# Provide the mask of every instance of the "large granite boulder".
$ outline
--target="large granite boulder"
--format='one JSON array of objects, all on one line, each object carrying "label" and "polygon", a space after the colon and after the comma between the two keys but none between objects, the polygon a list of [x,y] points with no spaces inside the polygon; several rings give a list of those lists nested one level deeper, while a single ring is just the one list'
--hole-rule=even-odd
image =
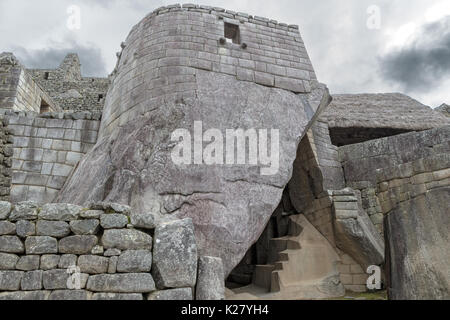
[{"label": "large granite boulder", "polygon": [[445,187],[432,190],[413,199],[400,203],[385,219],[385,228],[387,252],[386,259],[389,298],[395,300],[423,300],[450,299],[450,276],[448,264],[450,260],[450,249],[449,234],[450,218],[448,205],[450,201],[450,187]]},{"label": "large granite boulder", "polygon": [[[316,80],[307,81],[308,86],[304,93],[277,88],[272,84],[261,85],[251,81],[240,81],[238,77],[198,66],[188,57],[156,57],[148,53],[148,38],[153,36],[148,25],[152,21],[144,20],[133,29],[124,46],[113,81],[107,96],[97,145],[83,158],[55,201],[86,205],[91,202],[105,201],[130,205],[137,214],[150,214],[162,218],[169,215],[178,219],[191,218],[195,226],[196,239],[201,255],[222,257],[225,276],[235,267],[262,232],[281,199],[283,190],[290,179],[299,141],[314,121],[319,110],[325,108],[331,99],[325,86],[318,84]],[[224,156],[216,149],[216,164],[207,165],[195,156],[191,164],[174,164],[173,155],[180,142],[180,138],[171,139],[175,130],[184,129],[194,137],[194,129],[199,127],[201,121],[200,142],[194,140],[194,147],[208,155],[206,148],[214,140],[220,146],[220,140],[208,139],[201,141],[201,133],[223,134],[223,154],[226,150],[226,130],[254,129],[262,145],[267,148],[267,156],[271,153],[271,161],[265,162],[258,155],[256,164],[246,159],[245,164],[225,165],[218,163],[232,152],[227,152]],[[244,152],[239,152],[238,156],[248,155],[249,151],[248,143]],[[185,30],[170,27],[175,35]],[[264,134],[263,129],[267,130],[267,144],[263,143]],[[228,66],[217,63],[222,71]],[[279,152],[274,150],[279,139]]]}]

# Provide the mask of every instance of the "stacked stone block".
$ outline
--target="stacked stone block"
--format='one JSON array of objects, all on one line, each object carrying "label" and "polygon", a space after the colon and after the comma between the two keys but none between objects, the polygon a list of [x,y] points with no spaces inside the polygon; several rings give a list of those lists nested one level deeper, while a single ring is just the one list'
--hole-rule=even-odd
[{"label": "stacked stone block", "polygon": [[88,77],[82,77],[81,72],[79,59],[77,54],[68,54],[57,69],[31,69],[27,70],[35,82],[39,84],[58,105],[66,112],[97,111],[102,111],[106,95],[110,82],[108,78]]},{"label": "stacked stone block", "polygon": [[53,201],[67,178],[86,152],[94,146],[97,140],[97,134],[100,124],[100,114],[86,112],[73,114],[65,113],[51,113],[36,115],[6,112],[5,119],[8,123],[7,129],[11,131],[13,139],[11,201],[16,202],[28,200],[44,203]]},{"label": "stacked stone block", "polygon": [[39,113],[41,109],[43,99],[48,106],[50,111],[59,111],[61,110],[59,106],[41,87],[38,82],[35,81],[30,74],[18,61],[11,53],[2,53],[0,56],[0,108],[3,108],[18,111],[26,111]]},{"label": "stacked stone block", "polygon": [[444,159],[441,161],[444,165],[450,151],[450,127],[445,127],[419,132],[415,132],[369,141],[362,143],[344,146],[339,148],[339,156],[343,166],[347,186],[361,191],[362,205],[381,234],[383,231],[383,215],[389,202],[385,196],[380,197],[379,193],[387,190],[380,191],[377,182],[377,169],[384,169],[388,172],[393,172],[391,177],[395,177],[399,179],[407,178],[412,174],[411,167],[411,163],[424,161],[424,159],[436,157]]},{"label": "stacked stone block", "polygon": [[[104,124],[105,128],[121,125],[136,118],[145,113],[157,108],[164,102],[182,103],[196,97],[197,84],[196,79],[197,72],[206,71],[230,75],[240,80],[254,82],[262,85],[284,89],[297,93],[307,93],[311,91],[311,80],[317,80],[297,26],[290,26],[268,19],[206,6],[188,5],[177,5],[157,9],[146,17],[139,25],[134,27],[122,47],[122,51],[119,55],[118,67],[121,72],[114,71],[112,80],[115,86],[129,88],[127,92],[109,92],[107,99],[115,107],[104,114]],[[226,22],[240,27],[241,44],[223,42]],[[143,47],[139,54],[132,48]],[[145,43],[137,45],[140,40],[145,38]],[[124,109],[124,105],[131,106]]]},{"label": "stacked stone block", "polygon": [[200,272],[197,271],[198,256],[192,221],[188,219],[168,221],[155,224],[152,215],[135,214],[128,206],[110,203],[95,203],[86,208],[77,205],[52,203],[41,206],[33,202],[23,202],[13,205],[8,202],[0,202],[0,300],[161,300],[192,300],[196,284],[201,299],[224,299],[224,278],[221,258],[201,257]]},{"label": "stacked stone block", "polygon": [[12,137],[9,130],[5,125],[5,121],[0,117],[0,201],[9,201],[10,197],[11,180],[12,172],[11,165],[12,167],[12,158],[13,154]]}]

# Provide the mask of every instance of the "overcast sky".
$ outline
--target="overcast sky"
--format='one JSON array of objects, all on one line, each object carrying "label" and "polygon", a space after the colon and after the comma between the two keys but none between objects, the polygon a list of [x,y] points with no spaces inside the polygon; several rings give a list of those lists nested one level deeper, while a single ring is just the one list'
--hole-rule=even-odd
[{"label": "overcast sky", "polygon": [[[290,24],[298,24],[320,81],[327,84],[332,93],[401,92],[435,108],[445,102],[450,105],[450,0],[444,0],[233,0],[193,0],[188,2],[221,7],[278,20]],[[84,76],[105,76],[112,71],[116,62],[115,54],[133,26],[148,13],[160,6],[177,3],[177,1],[137,0],[0,0],[0,51],[13,51],[27,67],[56,67],[67,52],[78,52],[82,61]],[[67,28],[68,8],[76,4],[81,10],[81,27],[78,31]]]}]

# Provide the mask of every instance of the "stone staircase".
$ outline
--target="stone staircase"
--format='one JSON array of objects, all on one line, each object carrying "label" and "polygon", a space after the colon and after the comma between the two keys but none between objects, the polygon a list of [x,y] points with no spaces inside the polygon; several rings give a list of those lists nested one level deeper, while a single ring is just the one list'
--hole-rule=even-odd
[{"label": "stone staircase", "polygon": [[336,297],[344,295],[344,288],[340,282],[336,267],[339,257],[331,245],[307,220],[304,215],[289,216],[289,231],[287,236],[270,240],[268,263],[264,265],[257,265],[254,273],[252,286],[257,287],[259,293],[266,292],[263,298],[284,299],[306,299]]}]

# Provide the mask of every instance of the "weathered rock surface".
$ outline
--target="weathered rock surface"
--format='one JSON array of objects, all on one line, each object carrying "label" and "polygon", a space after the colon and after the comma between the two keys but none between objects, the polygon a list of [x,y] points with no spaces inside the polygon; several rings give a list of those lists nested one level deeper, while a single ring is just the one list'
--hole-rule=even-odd
[{"label": "weathered rock surface", "polygon": [[20,239],[16,236],[0,236],[0,251],[6,253],[23,253],[24,251],[24,246]]},{"label": "weathered rock surface", "polygon": [[75,300],[73,301],[79,300],[84,301],[89,299],[91,295],[92,294],[87,291],[83,290],[56,290],[52,292],[51,293],[48,299],[49,300],[61,300],[65,301],[70,300]]},{"label": "weathered rock surface", "polygon": [[12,221],[25,220],[34,220],[37,218],[38,214],[38,204],[32,202],[26,201],[28,202],[22,202],[18,203],[14,206],[14,210],[10,213],[9,219]]},{"label": "weathered rock surface", "polygon": [[171,289],[159,291],[154,292],[148,295],[147,299],[150,300],[170,301],[174,301],[193,300],[192,289],[190,288],[180,288],[176,289]]},{"label": "weathered rock surface", "polygon": [[155,231],[155,243],[153,253],[153,264],[152,273],[158,288],[162,289],[167,288],[175,288],[192,287],[196,284],[197,270],[197,247],[194,232],[194,227],[191,219],[185,219],[172,222],[164,223],[158,226]]},{"label": "weathered rock surface", "polygon": [[100,218],[100,222],[101,226],[105,229],[119,229],[125,227],[128,223],[128,218],[126,215],[120,214],[103,214]]},{"label": "weathered rock surface", "polygon": [[104,292],[127,293],[146,293],[151,292],[155,290],[155,284],[152,277],[149,273],[130,273],[126,274],[96,275],[89,277],[87,285],[87,290],[95,292]]},{"label": "weathered rock surface", "polygon": [[58,252],[58,247],[57,240],[54,238],[46,236],[29,236],[25,241],[25,248],[27,254],[34,254],[38,255],[43,254],[53,254]]},{"label": "weathered rock surface", "polygon": [[45,255],[42,255],[41,258],[40,265],[40,269],[45,270],[49,270],[56,269],[58,265],[60,260],[60,256],[55,254],[49,254]]},{"label": "weathered rock surface", "polygon": [[96,293],[92,295],[91,300],[124,300],[128,301],[135,300],[143,300],[143,296],[142,294],[134,293],[128,293],[130,294],[124,293]]},{"label": "weathered rock surface", "polygon": [[152,255],[151,251],[147,250],[129,250],[124,252],[119,256],[118,261],[117,268],[117,272],[135,273],[144,272],[150,272],[152,265]]},{"label": "weathered rock surface", "polygon": [[[329,102],[328,90],[312,81],[306,81],[309,94],[297,94],[298,90],[290,91],[258,84],[248,81],[240,81],[234,76],[198,69],[194,67],[176,67],[193,76],[189,82],[175,85],[168,92],[164,99],[158,100],[156,108],[150,107],[155,100],[146,95],[144,88],[153,88],[154,83],[149,76],[136,77],[136,91],[125,101],[125,83],[122,78],[134,66],[139,64],[146,65],[145,54],[140,47],[130,45],[125,47],[123,55],[129,57],[120,61],[116,79],[108,92],[97,145],[81,162],[55,201],[86,205],[92,202],[106,201],[131,205],[136,212],[160,215],[170,214],[178,218],[192,217],[195,227],[196,237],[201,254],[222,257],[226,276],[242,258],[248,249],[259,237],[281,199],[283,189],[289,181],[299,141],[311,123],[320,106],[325,107]],[[177,144],[169,140],[176,129],[184,128],[193,134],[194,121],[202,121],[204,131],[217,128],[224,136],[227,129],[258,129],[279,130],[280,155],[278,172],[275,167],[272,175],[261,175],[269,166],[260,162],[256,165],[187,165],[177,166],[171,159],[171,153]],[[132,30],[133,37],[144,39],[149,28],[139,27]],[[160,69],[158,74],[166,80],[173,75],[169,68]],[[281,87],[290,89],[291,85],[278,78]],[[186,85],[193,91],[185,91]]]},{"label": "weathered rock surface", "polygon": [[339,248],[351,256],[364,268],[374,265],[381,265],[384,261],[384,242],[374,225],[365,211],[360,207],[357,197],[352,189],[345,189],[333,192],[334,196],[333,209],[334,214],[333,225],[336,244]]},{"label": "weathered rock surface", "polygon": [[450,299],[450,275],[448,271],[448,264],[450,260],[450,249],[449,235],[450,217],[448,207],[450,200],[450,187],[434,189],[413,199],[402,202],[385,218],[385,228],[387,252],[386,260],[389,298],[395,300],[423,300]]},{"label": "weathered rock surface", "polygon": [[21,280],[24,274],[24,272],[20,271],[0,271],[0,291],[16,291],[20,289]]},{"label": "weathered rock surface", "polygon": [[95,236],[87,236],[75,235],[77,236],[72,236],[64,238],[59,241],[58,247],[60,253],[77,254],[89,254],[94,246],[98,244],[98,238]]},{"label": "weathered rock surface", "polygon": [[203,256],[199,258],[198,265],[198,276],[196,290],[196,300],[225,300],[225,288],[223,266],[222,260],[220,258]]},{"label": "weathered rock surface", "polygon": [[152,237],[145,233],[138,230],[128,229],[129,230],[119,229],[111,229],[109,230],[105,230],[102,238],[102,242],[103,246],[107,249],[114,248],[122,250],[136,250],[143,249],[152,250]]},{"label": "weathered rock surface", "polygon": [[100,224],[98,219],[86,219],[88,220],[83,220],[71,221],[70,224],[70,228],[74,234],[79,235],[93,235],[97,233]]},{"label": "weathered rock surface", "polygon": [[16,292],[6,292],[0,293],[0,300],[22,301],[46,300],[47,300],[50,294],[50,291],[18,291]]},{"label": "weathered rock surface", "polygon": [[89,274],[96,274],[107,273],[108,269],[109,260],[107,257],[103,257],[92,255],[83,255],[78,258],[78,265],[80,269],[81,272]]},{"label": "weathered rock surface", "polygon": [[7,219],[11,211],[12,207],[11,203],[3,201],[0,201],[0,220],[2,220]]},{"label": "weathered rock surface", "polygon": [[59,203],[52,203],[50,204],[45,204],[39,214],[40,219],[48,220],[65,221],[71,221],[79,219],[80,214],[83,209],[83,207],[71,204]]},{"label": "weathered rock surface", "polygon": [[0,221],[0,236],[5,235],[14,235],[16,232],[16,226],[15,224],[8,221]]},{"label": "weathered rock surface", "polygon": [[39,236],[48,236],[57,238],[61,238],[69,235],[71,231],[68,223],[61,221],[51,221],[39,220],[36,225],[36,234]]},{"label": "weathered rock surface", "polygon": [[36,270],[34,271],[26,272],[23,277],[21,281],[21,289],[25,291],[39,290],[42,289],[43,270]]},{"label": "weathered rock surface", "polygon": [[19,258],[17,255],[13,254],[4,253],[0,253],[0,270],[14,270]]},{"label": "weathered rock surface", "polygon": [[22,256],[17,263],[16,268],[17,270],[26,271],[30,271],[39,269],[40,261],[40,257],[36,255],[29,255],[27,256]]},{"label": "weathered rock surface", "polygon": [[21,220],[16,223],[16,232],[19,237],[24,238],[28,236],[31,236],[36,235],[36,227],[35,223],[30,221],[25,220]]}]

